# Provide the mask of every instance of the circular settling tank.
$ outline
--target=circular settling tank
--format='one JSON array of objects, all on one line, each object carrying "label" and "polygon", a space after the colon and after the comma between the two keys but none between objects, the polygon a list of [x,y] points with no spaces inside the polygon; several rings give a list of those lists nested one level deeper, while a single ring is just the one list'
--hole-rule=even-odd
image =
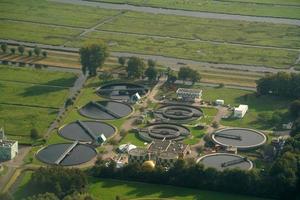
[{"label": "circular settling tank", "polygon": [[217,144],[227,147],[231,146],[236,147],[240,150],[246,150],[259,147],[265,143],[267,138],[264,134],[258,131],[252,129],[238,128],[227,128],[229,129],[225,129],[219,130],[212,134],[212,140]]},{"label": "circular settling tank", "polygon": [[205,167],[211,167],[221,171],[226,169],[230,169],[237,168],[244,170],[248,170],[252,169],[253,165],[252,162],[245,157],[238,155],[234,154],[222,153],[214,153],[216,154],[211,154],[203,156],[204,157],[199,158],[197,162],[201,162]]},{"label": "circular settling tank", "polygon": [[128,116],[133,110],[133,109],[130,105],[123,103],[115,101],[92,101],[79,109],[80,114],[89,118],[103,120],[108,120],[119,119],[123,117]]},{"label": "circular settling tank", "polygon": [[97,121],[82,121],[78,120],[76,121],[71,123],[64,126],[60,129],[59,130],[59,134],[66,139],[84,142],[92,142],[98,138],[103,134],[106,138],[110,138],[115,132],[116,131],[114,127],[106,123]]},{"label": "circular settling tank", "polygon": [[131,83],[114,83],[112,84],[108,84],[104,85],[97,89],[97,93],[101,96],[103,96],[107,98],[118,100],[127,101],[129,100],[131,96],[137,93],[141,96],[144,96],[148,91],[148,89],[142,85]]},{"label": "circular settling tank", "polygon": [[156,123],[158,124],[153,124],[148,126],[144,128],[139,130],[139,136],[146,141],[150,142],[154,140],[172,140],[179,141],[184,139],[188,136],[190,135],[189,129],[181,125],[174,124],[170,123]]},{"label": "circular settling tank", "polygon": [[161,107],[154,113],[155,117],[168,121],[175,122],[179,122],[192,121],[197,119],[202,116],[203,116],[203,113],[201,109],[193,106],[187,105],[177,104],[173,104],[171,105],[166,105]]},{"label": "circular settling tank", "polygon": [[95,149],[88,145],[80,144],[77,142],[73,142],[75,143],[68,143],[56,144],[50,145],[42,149],[37,153],[36,157],[41,161],[48,164],[58,165],[65,166],[69,166],[78,165],[89,161],[97,155],[97,153]]}]

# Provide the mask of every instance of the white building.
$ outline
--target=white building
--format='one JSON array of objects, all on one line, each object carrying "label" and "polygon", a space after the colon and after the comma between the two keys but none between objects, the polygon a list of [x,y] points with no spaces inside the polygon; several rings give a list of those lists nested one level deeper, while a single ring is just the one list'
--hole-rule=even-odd
[{"label": "white building", "polygon": [[234,117],[239,118],[243,118],[246,113],[248,109],[248,105],[239,105],[239,107],[235,108],[234,111]]},{"label": "white building", "polygon": [[9,140],[4,140],[0,139],[0,161],[4,161],[13,159],[18,153],[18,143],[17,141]]},{"label": "white building", "polygon": [[141,98],[142,97],[138,94],[140,93],[135,93],[135,94],[131,96],[130,101],[132,103],[137,103]]},{"label": "white building", "polygon": [[202,90],[198,89],[192,89],[182,88],[178,88],[176,92],[178,100],[179,99],[185,101],[197,101],[201,100],[202,96]]},{"label": "white building", "polygon": [[216,106],[217,105],[224,105],[224,100],[218,99],[215,101]]}]

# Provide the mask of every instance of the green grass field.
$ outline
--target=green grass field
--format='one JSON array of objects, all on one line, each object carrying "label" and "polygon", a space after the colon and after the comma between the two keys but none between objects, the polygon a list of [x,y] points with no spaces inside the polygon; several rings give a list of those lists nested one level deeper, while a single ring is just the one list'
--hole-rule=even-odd
[{"label": "green grass field", "polygon": [[[116,180],[104,179],[100,179],[90,178],[89,181],[90,182],[88,190],[89,193],[98,200],[111,200],[115,199],[115,196],[118,195],[123,199],[132,200],[142,198],[140,199],[155,200],[165,199],[172,200],[193,200],[197,199],[214,200],[218,199],[227,200],[263,200],[265,199],[239,195],[231,194],[208,191],[197,190],[195,189],[183,188],[171,186],[150,184],[143,183],[122,181]],[[15,200],[20,200],[26,196],[30,195],[30,190],[27,185],[30,180],[32,173],[31,171],[26,171],[23,175],[17,190],[14,194]]]},{"label": "green grass field", "polygon": [[86,42],[96,42],[100,40],[103,40],[109,43],[114,43],[109,47],[113,51],[129,52],[145,54],[157,55],[181,58],[207,62],[218,63],[243,64],[263,66],[279,68],[289,68],[295,61],[299,53],[298,51],[293,51],[278,49],[261,48],[251,47],[243,47],[227,44],[213,44],[209,42],[184,40],[178,39],[173,39],[159,38],[147,36],[128,35],[120,33],[104,32],[92,32],[82,39],[72,42],[71,46],[76,47],[80,47]]},{"label": "green grass field", "polygon": [[300,42],[299,37],[300,27],[298,26],[253,22],[226,20],[221,20],[189,17],[157,14],[156,15],[137,12],[127,12],[121,16],[99,27],[98,30],[129,33],[133,33],[149,35],[165,36],[178,38],[193,39],[234,43],[256,45],[270,46],[294,48],[300,48]]},{"label": "green grass field", "polygon": [[[190,1],[182,0],[163,0],[165,1],[157,0],[125,0],[92,0],[95,1],[103,2],[120,3],[124,3],[142,6],[147,6],[167,8],[188,10],[221,13],[236,14],[258,16],[280,17],[285,18],[295,18],[300,19],[300,14],[299,1],[295,0],[283,1],[285,0],[266,0],[262,1],[256,0],[236,0],[230,1],[196,0],[188,0]],[[280,6],[275,6],[272,4],[283,4]],[[288,5],[297,5],[297,7],[293,7]]]},{"label": "green grass field", "polygon": [[15,139],[22,143],[31,143],[33,142],[30,137],[30,130],[36,128],[42,136],[50,124],[56,117],[58,110],[63,104],[69,93],[69,89],[73,84],[76,78],[75,74],[59,72],[55,72],[25,68],[16,68],[0,65],[0,89],[5,95],[0,95],[0,127],[4,127],[6,133],[10,139]]},{"label": "green grass field", "polygon": [[[56,2],[40,1],[6,1],[0,2],[0,10],[4,15],[0,19],[1,23],[0,28],[4,30],[0,34],[0,38],[34,42],[57,45],[63,45],[75,47],[79,47],[86,41],[95,42],[93,41],[103,40],[108,43],[112,51],[118,51],[169,56],[207,62],[265,66],[269,67],[288,68],[295,63],[300,51],[284,49],[265,48],[261,46],[271,46],[287,48],[300,48],[300,43],[299,36],[300,28],[296,26],[265,23],[252,23],[243,21],[225,20],[218,20],[176,16],[168,15],[152,15],[144,13],[132,12],[126,12],[109,22],[98,27],[98,31],[93,30],[84,36],[77,38],[84,28],[89,28],[107,19],[120,13],[119,11],[102,9],[85,6],[77,6],[69,4],[64,4]],[[258,47],[242,46],[231,43],[255,45],[261,45]],[[191,1],[185,4],[193,4],[193,1]]]}]

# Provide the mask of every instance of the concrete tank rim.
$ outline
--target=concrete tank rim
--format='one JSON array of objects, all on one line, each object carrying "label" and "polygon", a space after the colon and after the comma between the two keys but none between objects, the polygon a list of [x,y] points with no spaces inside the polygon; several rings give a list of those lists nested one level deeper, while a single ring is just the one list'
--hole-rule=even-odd
[{"label": "concrete tank rim", "polygon": [[267,136],[262,132],[254,129],[248,128],[235,127],[232,127],[228,128],[224,128],[217,130],[216,131],[212,133],[211,137],[214,143],[218,144],[222,146],[227,147],[232,146],[218,141],[215,137],[215,134],[221,132],[221,131],[230,130],[245,130],[253,132],[258,134],[263,137],[263,141],[259,143],[254,145],[238,146],[233,146],[236,147],[238,149],[242,150],[246,150],[260,147],[261,146],[266,143],[267,139]]},{"label": "concrete tank rim", "polygon": [[[245,158],[245,157],[239,154],[225,153],[210,153],[212,154],[207,154],[203,156],[202,156],[196,160],[196,163],[202,162],[200,161],[204,159],[207,157],[213,156],[224,155],[233,156],[241,158]],[[250,170],[253,169],[253,162],[249,159],[247,159],[247,161],[250,165],[250,167],[246,170]]]}]

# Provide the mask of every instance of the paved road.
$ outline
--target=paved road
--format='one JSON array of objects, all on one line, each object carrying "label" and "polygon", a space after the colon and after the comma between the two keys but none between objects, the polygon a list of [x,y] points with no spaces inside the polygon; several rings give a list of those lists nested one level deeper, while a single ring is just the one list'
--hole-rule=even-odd
[{"label": "paved road", "polygon": [[217,19],[238,20],[254,22],[263,22],[280,24],[284,24],[295,25],[300,26],[300,20],[294,19],[275,18],[269,17],[265,17],[247,16],[241,15],[225,14],[206,12],[192,11],[180,10],[160,8],[137,6],[125,4],[114,4],[110,3],[92,2],[81,0],[49,0],[51,1],[74,4],[77,5],[83,5],[102,8],[109,9],[122,10],[126,10],[139,12],[143,12],[155,14],[165,14],[172,15],[185,16],[203,18]]},{"label": "paved road", "polygon": [[[144,59],[152,59],[165,66],[171,67],[173,70],[177,70],[183,65],[187,65],[191,67],[198,67],[200,66],[207,69],[212,68],[216,68],[234,70],[248,71],[257,72],[267,72],[276,73],[281,71],[290,72],[296,72],[294,73],[300,72],[293,69],[295,68],[284,69],[280,69],[261,66],[246,65],[226,64],[221,64],[204,62],[185,59],[168,57],[155,55],[149,55],[133,53],[123,52],[111,52],[111,56],[119,57],[123,56],[126,57],[136,56],[140,57]],[[6,40],[0,39],[0,42],[5,42],[9,44],[16,45],[23,45],[29,47],[33,47],[37,45],[44,49],[59,51],[68,52],[77,52],[80,50],[77,48],[67,47],[42,44],[27,42],[18,41],[12,40]]]}]

